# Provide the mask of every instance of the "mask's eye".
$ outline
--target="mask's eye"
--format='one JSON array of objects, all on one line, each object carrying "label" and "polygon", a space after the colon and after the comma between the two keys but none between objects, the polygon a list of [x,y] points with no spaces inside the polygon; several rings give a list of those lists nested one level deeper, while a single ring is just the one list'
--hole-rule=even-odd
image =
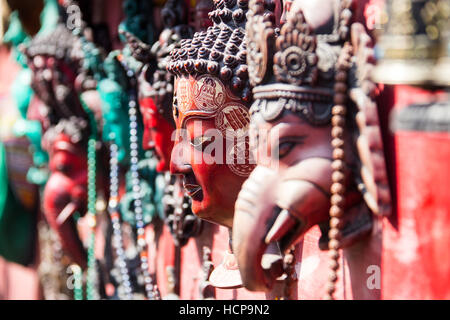
[{"label": "mask's eye", "polygon": [[284,142],[280,143],[278,152],[279,158],[280,159],[281,159],[289,154],[290,152],[294,147],[296,143],[288,141],[289,142]]},{"label": "mask's eye", "polygon": [[[303,144],[304,140],[307,137],[303,136],[298,136],[294,137],[290,137],[284,141],[281,141],[279,145],[278,146],[278,158],[281,159],[285,157],[291,152],[294,147],[300,144]],[[276,152],[274,155],[276,156]]]},{"label": "mask's eye", "polygon": [[55,166],[55,170],[64,174],[67,175],[69,174],[72,168],[70,164],[66,163],[57,163]]},{"label": "mask's eye", "polygon": [[189,143],[193,146],[193,147],[201,151],[211,142],[214,140],[214,137],[210,136],[199,136],[195,138]]}]

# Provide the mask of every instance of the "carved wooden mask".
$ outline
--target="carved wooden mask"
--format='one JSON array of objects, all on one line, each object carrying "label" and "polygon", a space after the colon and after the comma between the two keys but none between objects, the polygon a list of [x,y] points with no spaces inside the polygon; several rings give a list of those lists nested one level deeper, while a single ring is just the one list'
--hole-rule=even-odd
[{"label": "carved wooden mask", "polygon": [[43,140],[44,147],[49,153],[50,160],[49,164],[50,176],[45,186],[43,197],[43,211],[52,229],[55,230],[59,237],[64,250],[73,258],[75,262],[82,266],[86,266],[86,253],[81,242],[72,216],[76,212],[83,214],[87,211],[87,155],[84,146],[87,142],[82,140],[84,135],[83,131],[87,130],[87,123],[83,119],[77,118],[72,118],[69,120],[62,120],[55,126],[49,129],[45,134]]},{"label": "carved wooden mask", "polygon": [[[358,134],[354,118],[358,105],[353,101],[347,101],[348,94],[352,95],[353,89],[359,87],[354,72],[356,65],[352,59],[354,49],[347,40],[352,16],[351,1],[293,1],[290,7],[291,11],[284,14],[286,21],[277,38],[272,15],[263,15],[266,1],[254,0],[250,2],[249,20],[247,24],[249,73],[255,99],[250,110],[251,116],[250,134],[251,148],[258,165],[244,184],[237,201],[233,229],[233,247],[237,258],[244,284],[249,290],[267,290],[272,286],[277,275],[271,274],[270,266],[261,267],[262,256],[270,243],[277,241],[283,252],[298,241],[313,226],[319,224],[323,234],[320,243],[321,248],[327,249],[328,233],[332,228],[339,231],[340,239],[335,246],[340,248],[350,245],[358,238],[368,233],[372,225],[369,211],[359,192],[357,180],[360,168],[371,161],[369,157],[360,162],[361,148],[356,149],[350,133]],[[374,136],[376,141],[382,142],[378,130]],[[329,215],[338,219],[329,221]],[[330,229],[329,223],[337,224]]]},{"label": "carved wooden mask", "polygon": [[232,226],[235,200],[243,182],[255,166],[250,163],[249,154],[248,126],[249,122],[248,106],[251,96],[247,70],[244,31],[248,1],[240,0],[215,1],[215,9],[208,15],[213,21],[213,25],[203,32],[196,32],[192,39],[182,41],[180,49],[172,51],[172,58],[167,69],[176,76],[173,109],[177,131],[175,143],[171,158],[171,173],[183,175],[185,189],[192,199],[192,211],[201,218],[230,227]]}]

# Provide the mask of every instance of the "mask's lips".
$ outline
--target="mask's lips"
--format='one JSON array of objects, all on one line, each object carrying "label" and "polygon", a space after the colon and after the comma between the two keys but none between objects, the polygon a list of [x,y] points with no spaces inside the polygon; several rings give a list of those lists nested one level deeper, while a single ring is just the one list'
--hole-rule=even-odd
[{"label": "mask's lips", "polygon": [[78,206],[73,202],[69,202],[60,213],[56,219],[57,224],[60,225],[64,224],[77,210]]},{"label": "mask's lips", "polygon": [[183,188],[185,189],[186,193],[192,200],[197,201],[202,201],[203,199],[203,195],[202,188],[197,182],[194,175],[192,174],[187,174],[183,176]]},{"label": "mask's lips", "polygon": [[198,192],[202,190],[201,186],[193,184],[189,184],[183,183],[183,186],[186,191],[187,195],[191,197],[191,198],[195,196]]}]

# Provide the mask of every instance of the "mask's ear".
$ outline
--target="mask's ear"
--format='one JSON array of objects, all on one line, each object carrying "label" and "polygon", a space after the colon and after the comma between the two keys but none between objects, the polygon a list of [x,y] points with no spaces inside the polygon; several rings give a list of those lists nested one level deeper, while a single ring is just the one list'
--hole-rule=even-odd
[{"label": "mask's ear", "polygon": [[386,167],[385,158],[378,114],[377,105],[375,100],[379,92],[378,88],[374,82],[369,78],[375,64],[374,51],[372,45],[372,41],[362,24],[356,23],[352,25],[351,34],[351,39],[354,51],[355,61],[349,78],[354,83],[350,83],[350,97],[356,106],[356,114],[355,118],[357,131],[356,144],[356,148],[360,162],[358,187],[362,193],[367,204],[374,214],[385,216],[389,215],[391,210],[391,197]]}]

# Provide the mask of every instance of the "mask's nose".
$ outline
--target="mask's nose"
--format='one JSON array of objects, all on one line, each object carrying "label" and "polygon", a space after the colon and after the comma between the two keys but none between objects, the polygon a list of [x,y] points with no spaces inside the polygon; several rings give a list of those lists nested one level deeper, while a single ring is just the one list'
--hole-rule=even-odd
[{"label": "mask's nose", "polygon": [[44,192],[44,203],[45,211],[62,210],[65,206],[71,199],[71,192],[70,194],[71,187],[68,183],[67,179],[63,179],[62,175],[56,174],[52,174],[49,179],[46,185]]},{"label": "mask's nose", "polygon": [[[233,235],[232,239],[233,251],[235,253],[241,273],[242,280],[245,287],[250,290],[257,291],[266,291],[272,288],[276,276],[268,277],[267,273],[277,273],[274,268],[279,264],[278,256],[276,257],[266,250],[268,246],[264,241],[267,232],[278,211],[275,205],[275,191],[277,187],[277,173],[264,166],[257,166],[243,184],[235,205],[235,212],[232,229]],[[270,254],[265,256],[264,266],[262,266],[263,257],[265,253]]]},{"label": "mask's nose", "polygon": [[190,157],[189,158],[188,153],[189,148],[186,148],[180,143],[175,142],[174,148],[172,150],[170,162],[170,170],[171,174],[178,175],[185,175],[192,172],[192,167],[189,161]]},{"label": "mask's nose", "polygon": [[281,177],[275,193],[276,201],[276,205],[282,210],[273,224],[265,239],[266,243],[277,241],[281,242],[280,246],[281,250],[287,249],[290,245],[294,244],[313,226],[327,220],[330,205],[329,192],[331,185],[331,164],[329,159],[317,158],[311,158],[300,162],[286,170]]},{"label": "mask's nose", "polygon": [[178,159],[174,159],[173,154],[172,155],[170,163],[170,173],[176,175],[185,175],[191,172],[192,170],[192,168],[190,164],[184,163],[181,161],[176,160]]}]

